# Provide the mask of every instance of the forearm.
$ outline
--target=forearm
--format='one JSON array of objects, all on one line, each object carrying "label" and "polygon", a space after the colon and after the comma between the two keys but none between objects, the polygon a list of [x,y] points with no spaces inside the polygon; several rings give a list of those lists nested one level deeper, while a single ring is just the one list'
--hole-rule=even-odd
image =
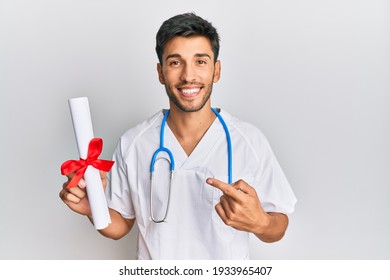
[{"label": "forearm", "polygon": [[[135,219],[128,220],[123,217],[117,212],[114,210],[109,208],[109,212],[111,219],[111,224],[105,228],[103,229],[98,230],[103,236],[116,240],[117,240],[123,237],[130,231],[134,224],[135,220]],[[89,220],[93,223],[93,220],[91,216],[88,216]]]},{"label": "forearm", "polygon": [[261,240],[264,242],[270,243],[278,241],[283,238],[287,228],[288,224],[288,219],[287,215],[280,213],[266,213],[268,219],[264,219],[262,223],[258,225],[253,233]]}]

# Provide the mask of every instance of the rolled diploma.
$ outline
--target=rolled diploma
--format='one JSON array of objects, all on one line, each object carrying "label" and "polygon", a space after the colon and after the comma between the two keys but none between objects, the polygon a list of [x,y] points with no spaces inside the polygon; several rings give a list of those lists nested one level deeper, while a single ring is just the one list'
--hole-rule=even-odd
[{"label": "rolled diploma", "polygon": [[[94,137],[89,105],[87,96],[78,98],[69,99],[69,105],[77,144],[80,158],[86,159],[88,155],[88,151],[89,143]],[[90,205],[94,225],[96,229],[102,229],[108,226],[111,222],[104,190],[99,171],[92,166],[88,166],[84,176],[87,185],[86,189]]]}]

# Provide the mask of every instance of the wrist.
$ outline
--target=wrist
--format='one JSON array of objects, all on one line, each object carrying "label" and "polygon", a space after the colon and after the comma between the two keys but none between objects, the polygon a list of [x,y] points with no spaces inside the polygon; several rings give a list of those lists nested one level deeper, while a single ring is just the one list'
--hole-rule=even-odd
[{"label": "wrist", "polygon": [[273,217],[267,213],[263,213],[265,214],[261,215],[256,223],[256,226],[253,228],[255,229],[253,233],[258,236],[262,236],[266,235],[270,228],[272,224],[272,219]]},{"label": "wrist", "polygon": [[258,238],[264,242],[270,243],[271,242],[275,242],[283,238],[284,235],[288,225],[288,217],[284,214],[280,213],[276,213],[270,212],[271,213],[266,213],[267,218],[265,218],[262,221],[255,234]]},{"label": "wrist", "polygon": [[93,224],[93,219],[92,214],[87,214],[85,215]]}]

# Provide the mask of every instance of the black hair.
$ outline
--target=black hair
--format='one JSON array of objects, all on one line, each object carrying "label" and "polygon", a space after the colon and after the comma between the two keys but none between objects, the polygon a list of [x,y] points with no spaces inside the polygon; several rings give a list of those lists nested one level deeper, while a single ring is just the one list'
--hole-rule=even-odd
[{"label": "black hair", "polygon": [[163,22],[163,23],[157,33],[156,38],[156,47],[155,49],[160,63],[162,64],[162,56],[164,48],[167,42],[174,37],[179,36],[186,37],[194,35],[199,35],[207,37],[210,41],[211,45],[214,55],[214,62],[216,62],[219,54],[219,44],[220,38],[218,33],[215,27],[213,27],[211,23],[207,21],[193,13],[186,13],[184,14],[177,15]]}]

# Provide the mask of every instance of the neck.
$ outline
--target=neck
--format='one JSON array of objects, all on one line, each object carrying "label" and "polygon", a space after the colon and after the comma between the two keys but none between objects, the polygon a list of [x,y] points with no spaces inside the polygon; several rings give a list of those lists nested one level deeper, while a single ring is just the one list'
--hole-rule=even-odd
[{"label": "neck", "polygon": [[171,111],[169,116],[167,122],[171,130],[183,148],[187,155],[190,155],[209,128],[214,121],[216,117],[209,106],[206,106],[200,110],[196,112],[184,112],[180,110],[175,106],[171,106]]}]

